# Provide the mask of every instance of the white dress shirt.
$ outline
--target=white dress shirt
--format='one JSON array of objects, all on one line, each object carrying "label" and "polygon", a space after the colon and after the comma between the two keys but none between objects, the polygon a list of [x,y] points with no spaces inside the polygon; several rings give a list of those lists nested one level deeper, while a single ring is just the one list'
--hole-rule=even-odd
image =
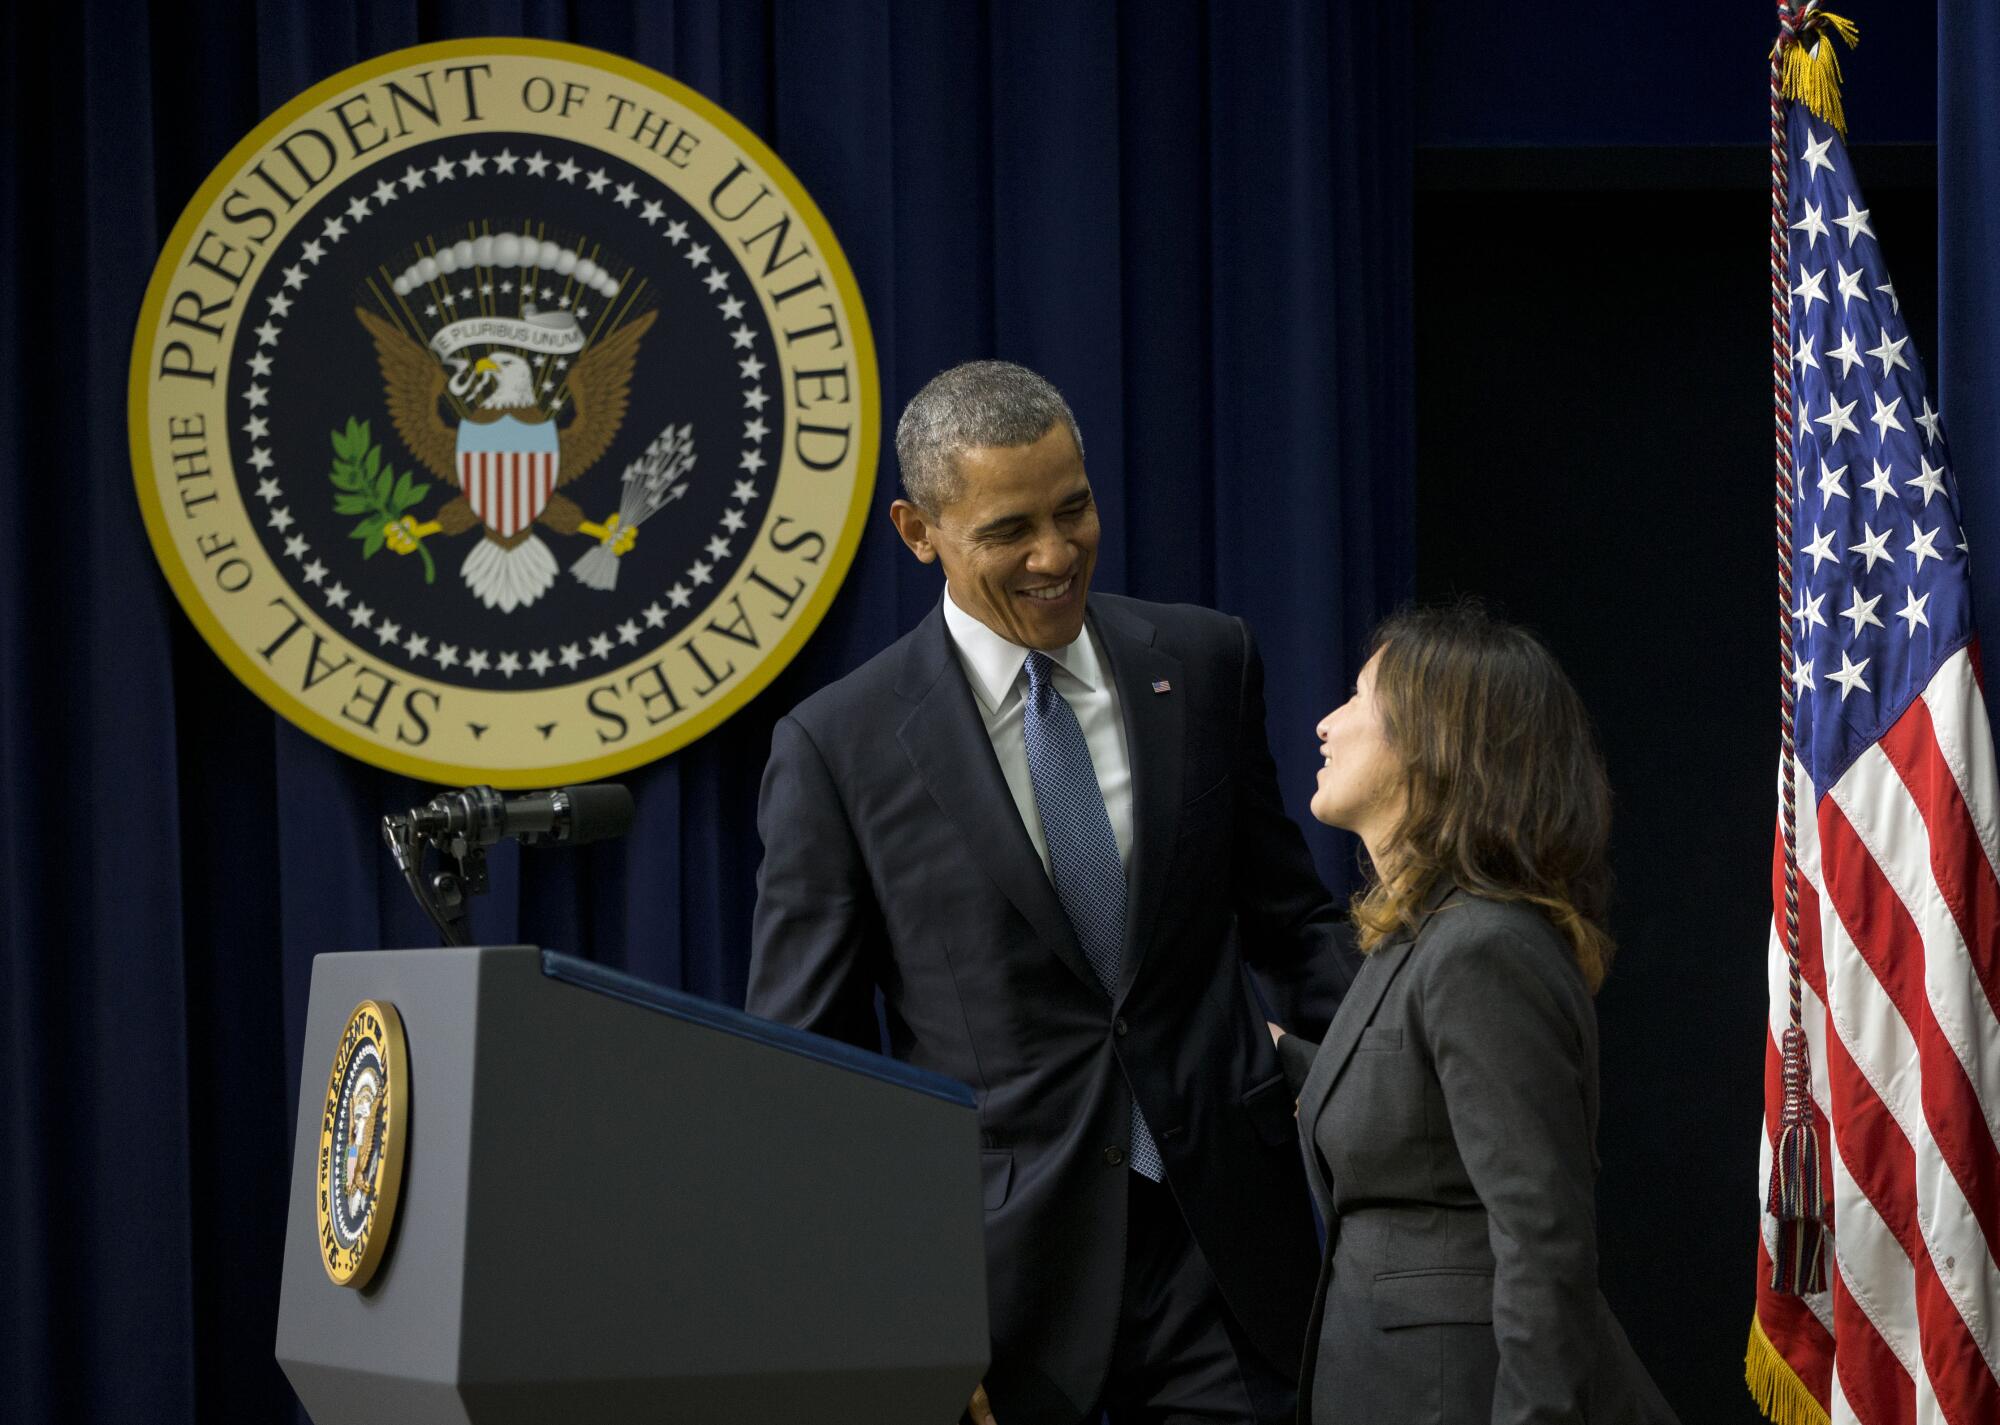
[{"label": "white dress shirt", "polygon": [[[1023,729],[1027,649],[1005,639],[957,606],[948,588],[942,604],[947,629],[970,684],[1002,772],[1024,826],[1047,872],[1051,866],[1031,778]],[[1056,664],[1055,686],[1071,707],[1083,732],[1122,861],[1129,866],[1132,837],[1132,781],[1130,760],[1116,687],[1104,657],[1087,623],[1077,638],[1063,649],[1045,651]]]}]

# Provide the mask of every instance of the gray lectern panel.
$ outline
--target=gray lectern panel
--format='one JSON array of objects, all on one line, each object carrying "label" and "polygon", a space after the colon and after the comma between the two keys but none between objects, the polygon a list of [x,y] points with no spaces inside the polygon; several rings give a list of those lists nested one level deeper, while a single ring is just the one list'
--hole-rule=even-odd
[{"label": "gray lectern panel", "polygon": [[[514,948],[321,957],[316,966],[279,1342],[279,1356],[318,1425],[354,1420],[766,1422],[791,1415],[856,1425],[942,1425],[956,1419],[986,1363],[987,1335],[976,1115],[965,1090],[852,1051],[670,994],[653,1004],[617,978],[591,987],[544,976],[539,952]],[[365,1293],[333,1287],[316,1259],[311,1187],[325,1065],[344,1017],[361,998],[393,999],[405,1018],[413,1105],[402,1204],[387,1258]]]},{"label": "gray lectern panel", "polygon": [[[317,1425],[353,1420],[467,1421],[456,1390],[464,1243],[465,1165],[470,1159],[475,1037],[477,1025],[476,952],[408,951],[322,955],[315,958],[307,1017],[277,1341],[277,1357]],[[401,1013],[409,1049],[411,1094],[406,1155],[388,1258],[368,1287],[358,1292],[332,1284],[318,1254],[315,1197],[321,1114],[329,1070],[347,1018],[358,1001],[391,1000]]]}]

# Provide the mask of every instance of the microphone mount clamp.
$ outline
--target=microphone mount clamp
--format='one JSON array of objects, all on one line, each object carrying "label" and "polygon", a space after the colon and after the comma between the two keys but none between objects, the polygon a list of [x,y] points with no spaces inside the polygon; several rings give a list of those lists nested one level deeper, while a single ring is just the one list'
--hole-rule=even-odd
[{"label": "microphone mount clamp", "polygon": [[[467,920],[470,898],[490,890],[485,848],[497,839],[505,805],[499,793],[491,786],[477,786],[441,795],[425,806],[383,817],[383,836],[400,871],[447,946],[470,945]],[[424,869],[425,847],[435,848],[440,863],[434,871]]]}]

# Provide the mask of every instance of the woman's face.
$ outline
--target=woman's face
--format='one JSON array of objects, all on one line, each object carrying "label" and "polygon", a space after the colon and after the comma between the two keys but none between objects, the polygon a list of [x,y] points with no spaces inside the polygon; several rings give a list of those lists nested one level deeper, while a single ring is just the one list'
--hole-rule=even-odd
[{"label": "woman's face", "polygon": [[1382,656],[1379,649],[1363,667],[1351,698],[1320,720],[1316,730],[1323,758],[1310,808],[1318,821],[1361,834],[1374,854],[1375,840],[1392,828],[1401,804],[1398,763],[1386,739],[1373,688]]}]

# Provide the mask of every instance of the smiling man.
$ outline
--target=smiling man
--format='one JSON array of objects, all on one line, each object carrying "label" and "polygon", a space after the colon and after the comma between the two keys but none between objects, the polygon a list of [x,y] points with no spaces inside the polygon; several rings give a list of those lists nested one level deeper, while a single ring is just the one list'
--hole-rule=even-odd
[{"label": "smiling man", "polygon": [[988,360],[943,372],[913,398],[896,431],[905,494],[890,511],[905,546],[946,576],[940,607],[886,652],[799,706],[776,727],[758,813],[764,844],[748,997],[751,1011],[871,1048],[880,1046],[874,995],[883,994],[892,1053],[974,1086],[980,1115],[993,1362],[970,1416],[1007,1425],[1195,1421],[1289,1422],[1317,1259],[1287,1087],[1243,971],[1258,970],[1276,1018],[1317,1038],[1351,976],[1347,930],[1316,877],[1299,830],[1282,813],[1265,731],[1261,663],[1241,621],[1206,610],[1091,593],[1100,530],[1076,421],[1055,387],[1025,368]]}]

